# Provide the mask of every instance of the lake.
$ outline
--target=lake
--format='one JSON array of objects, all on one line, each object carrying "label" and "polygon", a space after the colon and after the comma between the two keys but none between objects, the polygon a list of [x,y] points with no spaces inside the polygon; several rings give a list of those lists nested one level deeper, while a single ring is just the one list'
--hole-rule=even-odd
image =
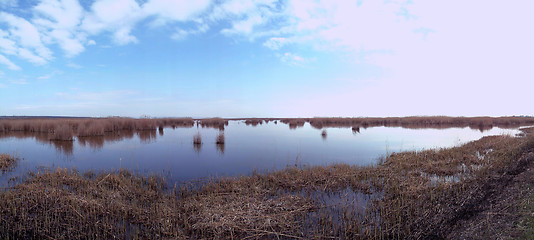
[{"label": "lake", "polygon": [[[291,128],[286,124],[270,122],[252,126],[236,120],[230,122],[224,129],[225,145],[216,145],[216,137],[221,130],[214,128],[205,128],[198,126],[182,128],[166,128],[154,131],[122,132],[119,136],[115,133],[100,137],[78,138],[73,141],[49,141],[46,135],[32,133],[16,132],[0,135],[0,152],[14,155],[21,159],[14,171],[0,175],[0,182],[3,186],[10,178],[23,175],[28,171],[44,168],[54,169],[58,167],[67,168],[74,168],[81,171],[94,170],[114,170],[122,168],[145,174],[162,174],[172,183],[223,176],[247,175],[255,171],[263,172],[293,166],[299,167],[343,163],[366,166],[376,164],[380,158],[394,152],[456,146],[471,141],[479,139],[484,136],[504,134],[517,135],[518,129],[506,129],[494,127],[483,131],[466,127],[458,128],[434,129],[430,128],[414,129],[395,127],[373,127],[354,130],[350,128],[325,128],[327,134],[322,136],[322,130],[314,128],[308,122],[301,127]],[[193,144],[193,136],[198,133],[201,135],[203,143],[199,145]]]}]

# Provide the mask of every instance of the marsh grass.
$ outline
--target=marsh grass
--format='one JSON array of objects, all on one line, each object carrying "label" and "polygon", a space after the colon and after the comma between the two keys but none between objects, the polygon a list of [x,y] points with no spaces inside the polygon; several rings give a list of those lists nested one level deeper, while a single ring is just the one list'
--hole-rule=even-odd
[{"label": "marsh grass", "polygon": [[392,153],[375,166],[362,167],[343,164],[297,168],[292,166],[282,170],[261,173],[255,172],[248,176],[219,178],[200,183],[189,183],[168,188],[163,178],[141,176],[125,171],[80,174],[79,172],[59,169],[54,172],[32,173],[21,183],[0,193],[0,238],[126,238],[233,239],[414,239],[445,238],[459,220],[474,214],[481,208],[487,195],[498,190],[498,186],[522,169],[531,159],[526,154],[534,151],[534,137],[491,136],[456,147],[397,153]]},{"label": "marsh grass", "polygon": [[49,140],[58,141],[71,141],[76,137],[84,137],[103,136],[107,133],[118,133],[124,131],[143,131],[147,130],[154,131],[166,127],[192,127],[194,124],[194,120],[190,118],[171,118],[149,119],[118,118],[19,118],[21,119],[13,118],[0,119],[0,133],[12,133],[16,132],[39,133],[43,133],[48,134]]},{"label": "marsh grass", "polygon": [[226,125],[227,127],[229,123],[230,122],[226,119],[218,118],[207,118],[205,119],[201,119],[197,121],[197,125],[198,123],[201,127],[214,128],[221,130],[224,130]]},{"label": "marsh grass", "polygon": [[[252,118],[254,119],[247,119],[246,118],[245,123],[247,126],[250,125],[254,127],[258,125],[262,125],[264,121],[263,119],[258,119]],[[269,119],[265,120],[266,123],[270,122],[269,121]]]},{"label": "marsh grass", "polygon": [[3,173],[7,172],[11,170],[16,167],[18,160],[17,158],[12,156],[8,154],[0,154],[0,171]]},{"label": "marsh grass", "polygon": [[481,131],[489,130],[494,127],[509,128],[515,128],[534,124],[534,117],[458,117],[436,116],[416,116],[412,117],[398,117],[376,118],[369,117],[355,118],[293,118],[281,119],[280,121],[289,125],[290,129],[294,129],[304,125],[304,122],[308,122],[312,127],[319,129],[330,127],[352,128],[353,132],[358,132],[361,127],[365,128],[382,126],[389,127],[418,128],[432,128],[441,129],[455,127],[467,127]]}]

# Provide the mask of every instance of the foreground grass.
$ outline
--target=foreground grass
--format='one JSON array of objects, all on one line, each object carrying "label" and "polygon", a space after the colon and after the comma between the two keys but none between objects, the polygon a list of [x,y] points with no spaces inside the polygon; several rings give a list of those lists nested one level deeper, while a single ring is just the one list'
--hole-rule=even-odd
[{"label": "foreground grass", "polygon": [[459,221],[467,219],[482,209],[489,193],[498,191],[502,183],[525,168],[531,160],[528,153],[534,151],[534,137],[491,136],[454,148],[397,153],[387,157],[374,167],[360,167],[341,164],[301,169],[292,168],[266,173],[255,173],[249,176],[216,179],[202,184],[189,184],[168,189],[162,178],[139,176],[126,171],[99,173],[83,173],[59,169],[53,172],[33,172],[21,183],[0,193],[0,239],[32,238],[36,239],[109,238],[134,239],[138,238],[251,239],[293,239],[298,238],[313,239],[336,238],[346,239],[447,238]]}]

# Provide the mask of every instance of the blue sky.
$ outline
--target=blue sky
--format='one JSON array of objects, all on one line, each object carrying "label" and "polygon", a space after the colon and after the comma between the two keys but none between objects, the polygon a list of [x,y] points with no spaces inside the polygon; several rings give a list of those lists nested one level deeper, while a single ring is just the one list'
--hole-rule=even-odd
[{"label": "blue sky", "polygon": [[531,97],[534,84],[534,41],[532,1],[459,1],[412,1],[261,0],[257,1],[165,0],[53,0],[31,1],[0,0],[0,115],[126,116],[257,117],[369,116],[443,115],[466,116],[534,115]]}]

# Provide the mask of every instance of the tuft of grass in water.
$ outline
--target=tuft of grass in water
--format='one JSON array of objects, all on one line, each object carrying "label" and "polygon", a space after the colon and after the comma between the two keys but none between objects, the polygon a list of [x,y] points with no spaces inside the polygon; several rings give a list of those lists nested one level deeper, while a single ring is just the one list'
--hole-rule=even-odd
[{"label": "tuft of grass in water", "polygon": [[17,165],[17,161],[18,159],[8,154],[0,154],[0,170],[3,174],[4,173],[11,170],[12,169]]}]

